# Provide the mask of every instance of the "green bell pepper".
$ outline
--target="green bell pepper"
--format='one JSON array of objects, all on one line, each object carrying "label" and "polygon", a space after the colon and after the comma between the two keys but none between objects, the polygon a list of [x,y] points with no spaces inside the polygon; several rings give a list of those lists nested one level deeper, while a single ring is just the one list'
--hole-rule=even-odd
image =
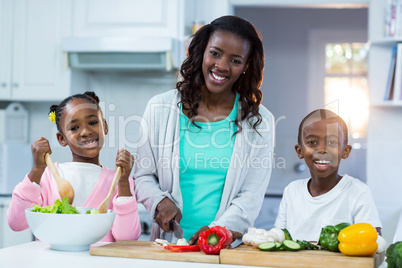
[{"label": "green bell pepper", "polygon": [[327,226],[322,229],[321,232],[319,240],[319,244],[320,244],[322,249],[324,249],[335,252],[339,252],[339,247],[338,249],[339,244],[338,235],[341,230],[346,227],[350,225],[349,223],[341,223],[334,226],[330,225]]},{"label": "green bell pepper", "polygon": [[350,223],[342,222],[344,223],[340,223],[336,225],[335,224],[335,228],[338,232],[338,234],[341,230],[350,225]]}]

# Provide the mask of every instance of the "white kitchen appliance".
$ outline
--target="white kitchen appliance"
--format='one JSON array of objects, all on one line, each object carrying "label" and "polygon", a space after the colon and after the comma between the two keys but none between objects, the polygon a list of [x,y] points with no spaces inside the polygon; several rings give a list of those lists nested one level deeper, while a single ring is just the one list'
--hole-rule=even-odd
[{"label": "white kitchen appliance", "polygon": [[28,113],[26,109],[19,103],[10,103],[4,110],[0,110],[0,143],[11,143],[26,144],[28,141]]},{"label": "white kitchen appliance", "polygon": [[25,175],[31,171],[33,161],[30,144],[5,144],[0,143],[0,195],[10,195],[17,184],[23,180]]},{"label": "white kitchen appliance", "polygon": [[142,71],[170,71],[174,68],[178,68],[182,61],[180,53],[185,53],[178,50],[182,45],[178,41],[168,37],[158,36],[132,36],[130,37],[81,37],[65,38],[63,41],[63,51],[68,53],[69,65],[72,69],[87,70],[119,70]]}]

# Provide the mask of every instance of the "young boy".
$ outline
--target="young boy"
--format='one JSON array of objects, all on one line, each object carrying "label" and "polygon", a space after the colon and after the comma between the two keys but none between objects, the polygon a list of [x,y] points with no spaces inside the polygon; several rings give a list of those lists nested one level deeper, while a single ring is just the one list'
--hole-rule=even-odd
[{"label": "young boy", "polygon": [[298,157],[304,160],[310,171],[311,178],[293,181],[285,188],[275,225],[276,227],[288,229],[294,239],[318,242],[322,227],[345,222],[352,224],[362,222],[369,223],[375,227],[380,235],[382,227],[377,210],[368,186],[359,180],[347,175],[342,176],[338,174],[339,165],[342,159],[347,159],[352,148],[348,143],[348,131],[345,123],[338,115],[328,110],[320,109],[312,112],[305,117],[299,125],[298,142],[295,148]]}]

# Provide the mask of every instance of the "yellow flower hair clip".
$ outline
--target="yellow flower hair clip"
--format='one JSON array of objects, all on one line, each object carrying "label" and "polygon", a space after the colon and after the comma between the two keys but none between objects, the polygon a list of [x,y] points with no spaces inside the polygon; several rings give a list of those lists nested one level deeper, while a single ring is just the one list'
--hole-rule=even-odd
[{"label": "yellow flower hair clip", "polygon": [[51,111],[53,112],[50,112],[48,117],[51,122],[56,123],[56,116],[55,111]]}]

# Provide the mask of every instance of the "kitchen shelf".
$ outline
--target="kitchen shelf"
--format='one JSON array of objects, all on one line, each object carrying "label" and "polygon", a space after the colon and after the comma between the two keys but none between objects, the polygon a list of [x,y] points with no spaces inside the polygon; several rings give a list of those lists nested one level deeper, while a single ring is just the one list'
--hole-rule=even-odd
[{"label": "kitchen shelf", "polygon": [[[390,37],[384,36],[385,20],[385,8],[388,1],[382,0],[370,0],[369,11],[369,40],[371,44],[369,55],[369,66],[368,77],[370,93],[370,113],[367,138],[367,171],[367,183],[373,195],[383,226],[383,236],[386,238],[388,245],[392,242],[395,236],[395,226],[392,225],[391,215],[399,215],[402,204],[402,200],[399,198],[402,185],[399,174],[402,174],[402,157],[400,153],[402,129],[401,123],[402,117],[402,101],[398,98],[394,98],[388,101],[384,99],[389,77],[393,47],[399,43],[402,43],[402,36]],[[396,72],[395,77],[402,75],[402,72]],[[399,91],[401,87],[396,86]],[[400,82],[402,77],[398,77]]]},{"label": "kitchen shelf", "polygon": [[384,37],[384,38],[372,40],[370,42],[371,44],[384,45],[392,45],[399,42],[402,42],[402,37]]},{"label": "kitchen shelf", "polygon": [[395,108],[402,108],[402,101],[385,101],[381,102],[378,102],[370,104],[370,107],[377,108],[382,108],[380,107],[388,108],[386,107]]}]

